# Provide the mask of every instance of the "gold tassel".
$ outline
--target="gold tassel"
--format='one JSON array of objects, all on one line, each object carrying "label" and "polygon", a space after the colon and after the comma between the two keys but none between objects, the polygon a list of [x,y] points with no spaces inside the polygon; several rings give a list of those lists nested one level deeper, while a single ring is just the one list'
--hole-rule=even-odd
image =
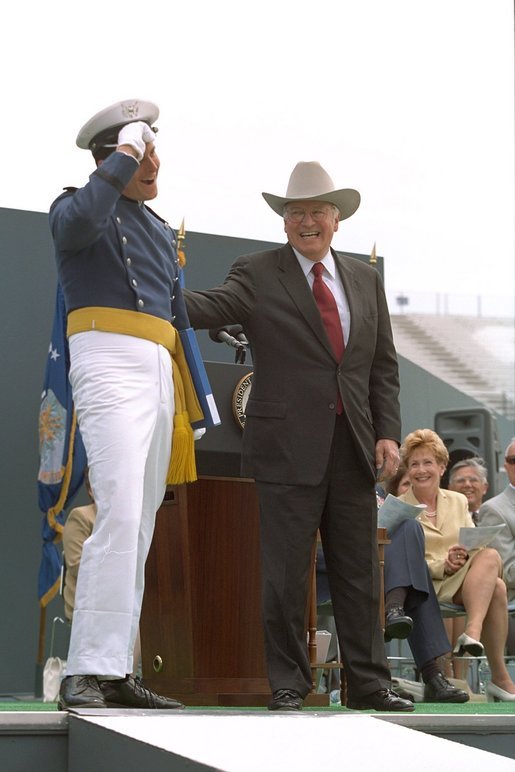
[{"label": "gold tassel", "polygon": [[[176,357],[177,353],[177,347],[171,359],[174,385],[175,405],[174,423],[171,454],[167,479],[167,484],[180,484],[188,482],[193,482],[197,479],[194,442],[194,437],[187,405],[185,390],[180,364]],[[178,335],[176,340],[180,343]]]},{"label": "gold tassel", "polygon": [[197,479],[194,443],[194,435],[189,420],[187,412],[174,415],[174,427],[172,443],[172,449],[167,479],[167,483],[171,485],[193,482]]}]

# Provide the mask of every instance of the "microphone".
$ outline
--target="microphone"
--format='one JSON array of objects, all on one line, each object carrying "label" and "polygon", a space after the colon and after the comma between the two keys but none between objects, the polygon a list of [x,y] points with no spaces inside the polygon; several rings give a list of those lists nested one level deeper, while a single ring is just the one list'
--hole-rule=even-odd
[{"label": "microphone", "polygon": [[245,345],[242,341],[240,341],[233,335],[228,332],[227,328],[221,328],[217,329],[209,330],[209,335],[210,339],[216,342],[222,342],[237,349]]},{"label": "microphone", "polygon": [[235,364],[244,364],[246,356],[246,348],[249,343],[244,333],[241,325],[233,325],[226,327],[218,328],[209,330],[209,335],[210,339],[216,342],[223,342],[236,349],[235,356]]}]

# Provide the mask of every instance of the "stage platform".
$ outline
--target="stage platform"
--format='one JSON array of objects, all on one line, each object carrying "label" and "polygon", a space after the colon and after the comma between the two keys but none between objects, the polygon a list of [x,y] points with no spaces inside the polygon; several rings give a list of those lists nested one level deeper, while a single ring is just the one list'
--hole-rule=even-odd
[{"label": "stage platform", "polygon": [[225,772],[270,772],[294,769],[298,772],[328,769],[394,771],[413,768],[418,772],[455,771],[457,767],[468,772],[515,771],[515,713],[476,713],[464,711],[446,713],[442,704],[439,713],[424,713],[422,705],[418,705],[414,714],[360,713],[341,709],[274,714],[265,710],[191,709],[176,712],[120,710],[84,710],[67,713],[54,710],[24,711],[0,710],[0,759],[3,772],[137,772],[174,772],[178,770],[221,770]]}]

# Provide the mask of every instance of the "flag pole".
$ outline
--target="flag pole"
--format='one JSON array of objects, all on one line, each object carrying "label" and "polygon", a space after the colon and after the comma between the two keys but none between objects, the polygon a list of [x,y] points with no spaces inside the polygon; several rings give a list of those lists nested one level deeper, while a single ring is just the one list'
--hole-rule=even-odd
[{"label": "flag pole", "polygon": [[35,678],[34,693],[36,698],[41,698],[43,695],[43,674],[45,655],[45,641],[46,619],[46,606],[40,605],[39,635],[38,642],[38,654],[36,662]]},{"label": "flag pole", "polygon": [[184,242],[186,234],[185,227],[185,221],[184,216],[179,228],[177,235],[177,254],[179,261],[180,268],[184,268],[186,261],[184,247]]}]

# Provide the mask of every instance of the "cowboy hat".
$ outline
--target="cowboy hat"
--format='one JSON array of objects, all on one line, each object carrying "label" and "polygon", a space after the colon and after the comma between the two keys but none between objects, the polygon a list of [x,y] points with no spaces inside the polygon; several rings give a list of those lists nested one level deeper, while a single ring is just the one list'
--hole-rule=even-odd
[{"label": "cowboy hat", "polygon": [[93,150],[102,146],[116,146],[119,130],[126,124],[137,121],[147,122],[150,127],[156,121],[159,115],[159,108],[152,102],[135,99],[118,102],[98,112],[82,127],[77,136],[76,143],[79,148]]},{"label": "cowboy hat", "polygon": [[345,189],[335,190],[334,183],[329,175],[318,162],[298,162],[290,177],[285,197],[262,192],[262,195],[271,208],[282,217],[285,204],[313,200],[328,202],[336,206],[340,212],[339,219],[343,220],[354,214],[360,203],[360,193],[353,189]]}]

